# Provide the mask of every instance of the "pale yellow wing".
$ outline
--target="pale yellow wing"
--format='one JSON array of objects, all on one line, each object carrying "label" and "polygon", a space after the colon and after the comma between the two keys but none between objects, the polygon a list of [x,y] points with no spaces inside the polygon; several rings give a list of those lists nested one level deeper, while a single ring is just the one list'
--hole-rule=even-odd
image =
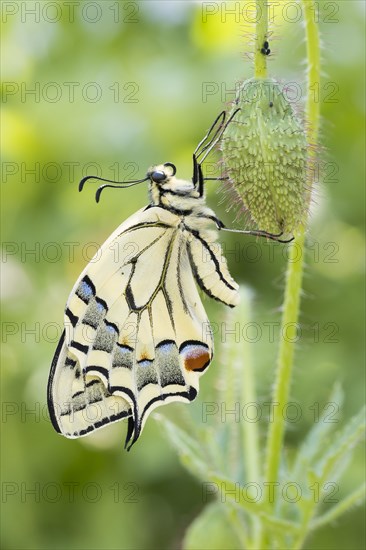
[{"label": "pale yellow wing", "polygon": [[186,233],[180,227],[179,217],[161,208],[153,207],[138,212],[118,228],[105,243],[78,279],[70,295],[65,312],[65,330],[55,354],[49,379],[48,398],[51,417],[56,430],[68,437],[80,437],[111,422],[128,416],[129,424],[126,443],[133,444],[139,436],[148,414],[156,407],[172,401],[191,401],[197,394],[199,377],[212,359],[212,339],[209,323],[195,285]]}]

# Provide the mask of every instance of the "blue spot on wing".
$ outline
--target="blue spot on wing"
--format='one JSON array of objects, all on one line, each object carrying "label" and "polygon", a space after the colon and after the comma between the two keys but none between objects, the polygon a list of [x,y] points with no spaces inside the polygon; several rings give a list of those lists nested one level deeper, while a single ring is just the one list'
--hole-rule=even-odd
[{"label": "blue spot on wing", "polygon": [[164,353],[171,353],[175,348],[176,350],[176,343],[172,340],[164,340],[157,345],[157,349]]},{"label": "blue spot on wing", "polygon": [[95,288],[91,280],[86,276],[80,283],[76,292],[79,297],[87,304],[90,300],[95,294]]},{"label": "blue spot on wing", "polygon": [[92,288],[84,281],[82,281],[81,285],[81,289],[83,293],[86,297],[91,297],[93,294]]},{"label": "blue spot on wing", "polygon": [[99,312],[104,313],[105,309],[103,305],[102,304],[97,302],[97,310],[98,308]]},{"label": "blue spot on wing", "polygon": [[152,365],[153,361],[149,359],[144,359],[137,362],[138,366],[146,368]]},{"label": "blue spot on wing", "polygon": [[117,343],[113,355],[113,360],[112,367],[115,368],[119,367],[123,367],[131,369],[133,365],[133,348],[126,346]]},{"label": "blue spot on wing", "polygon": [[185,381],[181,370],[177,345],[173,340],[165,340],[156,345],[156,360],[159,367],[160,383],[163,388],[170,385],[176,385],[185,386]]}]

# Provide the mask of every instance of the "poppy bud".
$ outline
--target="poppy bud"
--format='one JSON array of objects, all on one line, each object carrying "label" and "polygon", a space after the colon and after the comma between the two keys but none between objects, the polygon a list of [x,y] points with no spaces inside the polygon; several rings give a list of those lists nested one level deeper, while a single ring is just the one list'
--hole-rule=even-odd
[{"label": "poppy bud", "polygon": [[222,143],[223,163],[230,184],[235,190],[246,210],[259,229],[275,234],[282,233],[292,233],[303,220],[307,207],[306,194],[306,169],[307,143],[304,125],[295,114],[291,105],[285,97],[276,81],[271,79],[251,79],[244,82],[239,89],[236,99],[233,104],[233,110],[241,108],[226,129]]}]

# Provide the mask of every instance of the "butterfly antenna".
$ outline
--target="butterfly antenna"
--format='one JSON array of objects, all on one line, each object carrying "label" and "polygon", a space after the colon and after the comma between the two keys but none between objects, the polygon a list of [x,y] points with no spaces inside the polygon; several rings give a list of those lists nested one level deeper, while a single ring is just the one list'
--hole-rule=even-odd
[{"label": "butterfly antenna", "polygon": [[192,181],[196,188],[200,196],[202,196],[204,191],[204,181],[207,179],[216,180],[221,179],[223,180],[228,178],[204,178],[201,165],[222,137],[226,129],[237,113],[241,108],[237,108],[232,114],[229,119],[225,122],[226,116],[226,111],[221,112],[216,119],[203,139],[198,144],[193,154],[193,172]]},{"label": "butterfly antenna", "polygon": [[129,187],[136,184],[146,181],[150,178],[146,177],[144,179],[127,181],[126,182],[122,181],[118,181],[110,180],[96,176],[87,176],[83,178],[82,179],[79,184],[79,192],[81,192],[86,182],[87,181],[91,179],[96,180],[107,182],[113,184],[117,186],[125,187]]},{"label": "butterfly antenna", "polygon": [[85,182],[91,179],[108,182],[108,184],[104,184],[99,187],[96,192],[96,202],[98,203],[100,199],[101,192],[107,187],[114,188],[125,188],[130,187],[149,180],[149,177],[144,178],[144,179],[121,182],[106,179],[96,176],[86,176],[80,181],[79,186],[79,191],[80,193],[83,189]]},{"label": "butterfly antenna", "polygon": [[[200,142],[195,151],[194,154],[201,165],[203,162],[220,140],[222,137],[226,129],[240,109],[241,108],[237,108],[232,114],[229,119],[225,123],[226,112],[224,111],[219,115],[213,124],[203,140]],[[204,145],[205,142],[207,141],[220,118],[222,119],[216,130],[213,134],[210,140]]]},{"label": "butterfly antenna", "polygon": [[[198,144],[193,154],[198,158],[207,148],[215,137],[222,127],[224,123],[226,116],[226,111],[222,111],[217,117],[204,137]],[[218,123],[218,126],[213,137],[208,144],[207,142],[212,133],[214,129]]]}]

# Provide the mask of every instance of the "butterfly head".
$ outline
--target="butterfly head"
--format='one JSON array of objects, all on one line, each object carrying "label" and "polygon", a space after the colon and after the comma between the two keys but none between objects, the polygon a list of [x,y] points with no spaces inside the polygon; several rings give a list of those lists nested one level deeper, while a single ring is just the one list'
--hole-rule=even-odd
[{"label": "butterfly head", "polygon": [[191,181],[183,180],[176,178],[176,168],[174,164],[170,163],[166,163],[164,164],[152,166],[147,173],[147,177],[150,181],[149,191],[152,205],[161,205],[162,202],[169,203],[177,199],[177,197],[196,197],[197,193],[194,185]]},{"label": "butterfly head", "polygon": [[147,175],[151,182],[159,185],[166,185],[170,180],[170,179],[174,177],[176,173],[176,168],[174,164],[170,163],[165,163],[165,164],[153,166],[149,168]]}]

